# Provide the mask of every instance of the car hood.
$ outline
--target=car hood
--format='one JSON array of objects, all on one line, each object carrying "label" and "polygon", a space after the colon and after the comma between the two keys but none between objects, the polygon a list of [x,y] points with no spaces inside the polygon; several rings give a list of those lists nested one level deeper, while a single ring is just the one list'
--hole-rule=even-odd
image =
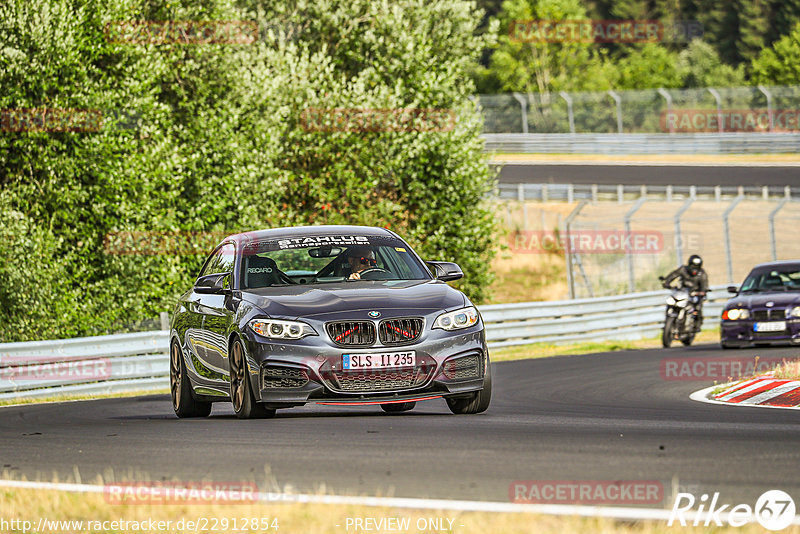
[{"label": "car hood", "polygon": [[437,310],[454,309],[464,306],[467,301],[461,292],[440,281],[420,281],[363,281],[313,285],[295,285],[250,289],[242,293],[242,298],[260,309],[269,316],[291,318],[317,316],[345,311],[368,310]]},{"label": "car hood", "polygon": [[800,304],[800,292],[794,292],[777,291],[773,292],[746,294],[741,294],[730,299],[726,305],[726,308],[733,307],[762,308],[767,307],[767,303],[774,303],[769,307],[783,307]]}]

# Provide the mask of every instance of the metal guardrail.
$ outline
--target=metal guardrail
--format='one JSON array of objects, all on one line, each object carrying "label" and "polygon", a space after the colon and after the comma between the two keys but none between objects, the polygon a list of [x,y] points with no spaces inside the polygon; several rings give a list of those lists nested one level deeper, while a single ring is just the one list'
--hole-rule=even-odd
[{"label": "metal guardrail", "polygon": [[47,341],[24,342],[0,344],[0,400],[86,394],[114,393],[127,391],[160,389],[168,387],[169,354],[167,331],[148,332]]},{"label": "metal guardrail", "polygon": [[496,197],[502,200],[531,201],[560,201],[573,202],[582,200],[623,202],[645,197],[655,200],[683,200],[689,198],[721,201],[742,198],[761,200],[773,200],[777,199],[800,200],[800,188],[789,186],[718,186],[674,185],[635,185],[527,183],[499,183],[495,191]]},{"label": "metal guardrail", "polygon": [[792,153],[800,151],[800,135],[793,133],[764,133],[635,134],[563,133],[526,134],[522,133],[488,133],[482,134],[485,144],[485,150],[491,152],[520,153],[647,154],[712,154],[735,153]]},{"label": "metal guardrail", "polygon": [[[168,388],[169,357],[168,352],[169,339],[167,331],[148,332],[59,340],[0,344],[0,400],[48,397],[62,395],[88,395]],[[554,343],[583,340],[617,340],[638,338],[657,335],[663,322],[666,291],[653,291],[618,296],[553,302],[537,302],[481,306],[480,310],[486,325],[486,335],[490,348],[546,342]],[[716,327],[726,295],[715,286],[712,298],[704,306],[706,328]]]},{"label": "metal guardrail", "polygon": [[[560,301],[481,306],[480,310],[486,326],[486,336],[490,347],[499,347],[537,343],[554,343],[585,340],[599,341],[633,339],[659,335],[664,321],[665,301],[669,291],[661,290],[608,297],[579,299]],[[724,290],[726,286],[714,286],[704,307],[704,329],[717,328],[724,303],[730,297]]]}]

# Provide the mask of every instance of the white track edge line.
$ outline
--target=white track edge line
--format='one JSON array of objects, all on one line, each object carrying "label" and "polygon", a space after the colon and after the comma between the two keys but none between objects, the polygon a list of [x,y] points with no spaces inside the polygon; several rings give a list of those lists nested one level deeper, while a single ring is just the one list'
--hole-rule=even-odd
[{"label": "white track edge line", "polygon": [[694,392],[688,397],[694,401],[720,405],[733,406],[752,407],[761,408],[766,408],[790,410],[800,410],[800,406],[796,407],[790,407],[761,404],[746,404],[726,402],[707,398],[708,394],[719,386],[715,385]]},{"label": "white track edge line", "polygon": [[[546,515],[559,515],[608,518],[613,519],[658,520],[668,521],[672,512],[670,509],[665,509],[548,504],[518,504],[509,502],[406,498],[370,497],[275,493],[258,493],[259,501],[288,504],[293,503],[342,504],[397,508],[439,510],[468,512],[517,513],[530,513]],[[64,491],[76,493],[104,493],[104,486],[84,484],[6,480],[0,479],[0,487]],[[691,511],[682,515],[686,519],[692,521],[699,516],[702,520],[706,515]],[[800,516],[796,516],[791,524],[800,525]],[[728,514],[719,514],[721,520],[726,521]],[[752,517],[749,522],[756,522]]]}]

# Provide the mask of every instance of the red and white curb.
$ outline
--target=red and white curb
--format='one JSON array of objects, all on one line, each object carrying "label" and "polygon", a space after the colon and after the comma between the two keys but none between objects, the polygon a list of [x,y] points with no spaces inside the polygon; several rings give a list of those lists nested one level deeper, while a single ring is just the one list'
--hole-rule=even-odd
[{"label": "red and white curb", "polygon": [[719,385],[712,386],[695,392],[690,395],[691,400],[709,403],[787,409],[800,409],[800,381],[774,378],[770,372],[748,379],[724,384],[723,389],[716,393],[711,392],[720,389]]}]

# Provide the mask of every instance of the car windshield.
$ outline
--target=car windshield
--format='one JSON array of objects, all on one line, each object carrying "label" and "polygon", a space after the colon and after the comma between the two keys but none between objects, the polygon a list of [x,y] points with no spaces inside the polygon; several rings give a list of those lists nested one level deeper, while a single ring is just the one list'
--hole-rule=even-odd
[{"label": "car windshield", "polygon": [[343,282],[401,280],[426,280],[431,278],[430,274],[405,243],[395,238],[379,236],[303,236],[248,244],[242,251],[242,289],[298,284],[310,285]]},{"label": "car windshield", "polygon": [[800,291],[800,266],[794,266],[790,268],[778,268],[770,270],[754,272],[747,277],[741,288],[741,292],[793,291]]}]

